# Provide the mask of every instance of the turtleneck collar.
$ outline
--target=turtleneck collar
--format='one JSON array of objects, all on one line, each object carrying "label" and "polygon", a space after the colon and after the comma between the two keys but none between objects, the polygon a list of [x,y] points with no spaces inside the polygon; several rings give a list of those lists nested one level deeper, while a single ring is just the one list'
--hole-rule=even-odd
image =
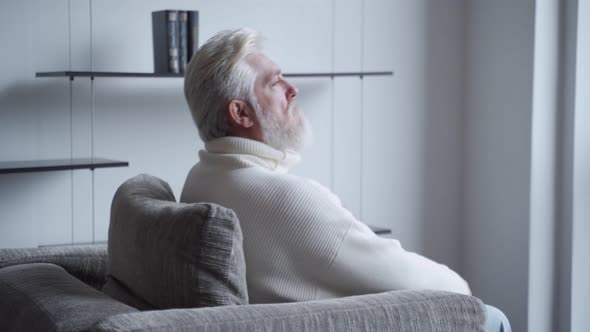
[{"label": "turtleneck collar", "polygon": [[249,158],[258,164],[268,169],[287,172],[293,166],[300,161],[300,155],[294,151],[281,151],[261,142],[249,139],[238,137],[229,136],[212,140],[205,143],[205,148],[208,153],[215,154],[228,154],[252,156],[257,158]]}]

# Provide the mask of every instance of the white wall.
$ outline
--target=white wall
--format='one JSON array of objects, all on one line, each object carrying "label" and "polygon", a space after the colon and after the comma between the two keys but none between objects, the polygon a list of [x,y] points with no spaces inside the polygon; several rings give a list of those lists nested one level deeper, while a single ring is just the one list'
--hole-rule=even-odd
[{"label": "white wall", "polygon": [[130,161],[130,167],[95,170],[94,178],[89,170],[0,175],[0,247],[17,247],[106,240],[110,205],[116,186],[137,173],[150,173],[167,180],[178,195],[186,174],[201,147],[182,94],[182,80],[178,79],[77,78],[70,84],[66,78],[34,78],[36,71],[80,70],[152,72],[150,11],[169,8],[199,9],[202,42],[221,29],[250,26],[267,35],[266,51],[287,72],[370,70],[395,70],[395,77],[380,77],[292,80],[300,89],[300,103],[315,129],[315,144],[304,152],[304,161],[293,172],[317,179],[340,194],[345,205],[367,223],[390,227],[406,248],[417,251],[459,269],[461,184],[464,0],[439,2],[398,0],[294,1],[138,1],[104,1],[29,0],[1,2],[0,41],[19,52],[3,52],[0,64],[0,161],[80,157],[93,155]]},{"label": "white wall", "polygon": [[466,55],[467,53],[465,121],[465,186],[463,244],[463,269],[475,295],[502,309],[510,320],[514,331],[527,331],[527,314],[529,247],[529,214],[531,170],[531,125],[533,64],[534,54],[534,1],[469,1]]}]

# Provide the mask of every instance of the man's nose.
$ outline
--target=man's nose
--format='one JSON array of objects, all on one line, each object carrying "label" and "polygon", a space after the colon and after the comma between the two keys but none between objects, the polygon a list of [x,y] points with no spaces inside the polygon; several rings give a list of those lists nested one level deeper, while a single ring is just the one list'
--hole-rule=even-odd
[{"label": "man's nose", "polygon": [[298,93],[298,88],[292,84],[288,81],[284,80],[287,84],[287,95],[288,99],[294,98]]}]

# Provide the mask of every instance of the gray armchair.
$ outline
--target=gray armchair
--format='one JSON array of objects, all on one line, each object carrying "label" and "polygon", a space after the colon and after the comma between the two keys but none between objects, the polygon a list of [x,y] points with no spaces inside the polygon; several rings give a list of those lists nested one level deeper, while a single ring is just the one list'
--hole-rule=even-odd
[{"label": "gray armchair", "polygon": [[396,291],[329,300],[294,303],[230,306],[204,308],[139,311],[109,297],[99,291],[101,285],[105,282],[107,262],[107,250],[105,245],[91,246],[52,247],[25,249],[0,249],[0,331],[7,331],[167,331],[433,331],[485,331],[486,309],[482,302],[474,297],[439,291]]},{"label": "gray armchair", "polygon": [[244,259],[241,253],[241,232],[237,218],[231,210],[209,204],[178,204],[166,182],[144,175],[129,180],[119,188],[113,201],[108,245],[71,246],[18,249],[0,249],[0,331],[284,331],[486,331],[486,306],[476,297],[440,291],[395,291],[334,299],[292,303],[268,304],[248,304]]}]

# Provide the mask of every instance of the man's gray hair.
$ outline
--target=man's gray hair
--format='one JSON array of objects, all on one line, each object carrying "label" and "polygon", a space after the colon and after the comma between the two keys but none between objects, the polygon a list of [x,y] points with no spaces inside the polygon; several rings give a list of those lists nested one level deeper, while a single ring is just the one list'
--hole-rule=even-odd
[{"label": "man's gray hair", "polygon": [[217,138],[226,136],[229,126],[226,114],[226,109],[228,102],[235,99],[246,101],[254,108],[257,104],[253,89],[256,73],[243,59],[249,54],[261,50],[262,37],[254,30],[243,28],[242,29],[221,31],[208,40],[192,57],[186,69],[184,85],[184,93],[200,136],[204,142]]}]

